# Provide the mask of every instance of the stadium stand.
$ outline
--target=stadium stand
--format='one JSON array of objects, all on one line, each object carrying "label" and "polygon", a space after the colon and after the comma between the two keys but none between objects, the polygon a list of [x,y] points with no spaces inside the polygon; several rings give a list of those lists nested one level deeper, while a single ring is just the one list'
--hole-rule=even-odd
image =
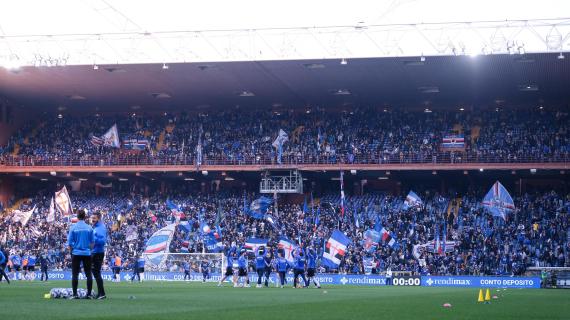
[{"label": "stadium stand", "polygon": [[[570,161],[570,138],[568,134],[568,113],[558,110],[528,109],[524,108],[473,113],[467,112],[419,112],[397,111],[378,112],[373,108],[361,108],[353,111],[328,111],[317,109],[311,112],[231,111],[194,114],[187,113],[159,115],[87,116],[68,116],[53,121],[28,124],[12,136],[1,156],[2,163],[19,166],[72,165],[78,166],[95,165],[196,164],[198,144],[202,147],[202,164],[218,165],[275,164],[277,150],[271,146],[280,127],[288,133],[290,141],[283,145],[283,164],[374,164],[397,163],[545,163]],[[100,147],[90,143],[91,136],[101,134],[116,123],[123,146],[119,149]],[[443,142],[447,139],[463,138],[460,143],[447,148]],[[133,139],[141,143],[136,147],[126,145]]]},{"label": "stadium stand", "polygon": [[[213,226],[218,224],[222,230],[224,243],[228,247],[232,241],[243,244],[250,237],[269,238],[274,246],[280,235],[314,246],[321,254],[324,243],[332,230],[341,225],[353,243],[336,272],[359,274],[364,272],[363,257],[374,256],[373,273],[379,273],[389,268],[424,275],[522,275],[528,267],[570,267],[568,221],[570,206],[570,195],[553,192],[539,192],[527,193],[515,198],[516,212],[503,220],[488,214],[481,204],[482,193],[473,191],[461,195],[461,204],[454,204],[457,194],[441,194],[428,189],[420,194],[425,204],[419,208],[402,209],[403,198],[388,193],[346,197],[345,203],[346,215],[339,219],[340,197],[336,194],[326,194],[306,203],[284,203],[279,205],[279,227],[271,227],[267,221],[253,219],[244,212],[244,195],[222,193],[205,195],[181,189],[146,197],[126,191],[114,190],[98,196],[90,192],[71,193],[75,207],[104,212],[110,237],[108,258],[118,252],[126,262],[137,257],[144,249],[145,243],[152,233],[176,219],[166,204],[167,200],[181,205],[183,225],[188,220],[188,228],[178,227],[170,248],[170,252],[203,252],[204,244],[197,231],[202,220]],[[0,225],[0,242],[14,253],[48,250],[55,270],[68,269],[70,264],[70,257],[65,248],[65,231],[69,222],[49,223],[45,221],[51,198],[47,193],[40,191],[37,196],[21,204],[20,209],[26,210],[37,204],[38,210],[26,227],[11,223],[11,215],[5,214]],[[367,254],[363,234],[378,222],[388,229],[399,245],[394,247],[381,243]],[[434,241],[436,232],[453,245],[442,253],[425,251],[416,256],[414,246]],[[456,215],[446,213],[453,204],[458,208]],[[247,204],[255,198],[256,194],[247,194]]]}]

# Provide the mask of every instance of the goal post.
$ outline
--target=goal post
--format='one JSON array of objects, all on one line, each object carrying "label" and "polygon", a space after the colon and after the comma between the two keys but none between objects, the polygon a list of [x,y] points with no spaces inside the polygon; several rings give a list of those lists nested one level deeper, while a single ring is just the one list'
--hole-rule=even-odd
[{"label": "goal post", "polygon": [[192,276],[189,280],[196,280],[199,276],[201,280],[203,262],[207,261],[208,270],[210,275],[221,275],[225,271],[226,259],[223,253],[162,253],[154,254],[142,254],[145,261],[145,280],[174,281],[183,280],[185,271],[184,267],[187,263]]}]

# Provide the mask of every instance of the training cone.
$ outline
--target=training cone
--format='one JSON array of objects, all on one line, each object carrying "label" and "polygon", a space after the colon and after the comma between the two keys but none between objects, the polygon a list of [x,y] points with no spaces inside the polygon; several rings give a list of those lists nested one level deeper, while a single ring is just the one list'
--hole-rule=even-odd
[{"label": "training cone", "polygon": [[481,289],[480,288],[477,302],[484,302],[483,290]]},{"label": "training cone", "polygon": [[485,299],[485,303],[490,303],[491,299],[490,290],[488,289],[486,290]]}]

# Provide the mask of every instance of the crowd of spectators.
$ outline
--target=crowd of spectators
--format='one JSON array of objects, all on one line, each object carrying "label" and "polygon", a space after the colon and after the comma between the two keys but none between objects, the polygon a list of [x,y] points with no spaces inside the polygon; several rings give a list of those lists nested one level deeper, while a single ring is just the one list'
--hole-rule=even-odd
[{"label": "crowd of spectators", "polygon": [[[144,249],[146,241],[154,232],[171,223],[179,223],[170,246],[170,252],[204,253],[205,247],[198,231],[201,221],[221,228],[223,243],[227,248],[232,241],[242,246],[249,237],[270,238],[269,246],[275,246],[281,235],[296,241],[300,239],[304,246],[313,246],[321,256],[324,244],[334,229],[341,229],[352,241],[337,273],[364,273],[366,261],[373,260],[372,273],[383,273],[389,268],[394,271],[405,271],[417,274],[444,275],[522,275],[529,266],[570,266],[570,231],[569,227],[570,195],[553,192],[537,192],[514,197],[517,210],[508,214],[506,220],[492,216],[481,205],[482,193],[473,191],[465,194],[441,194],[428,190],[419,193],[424,205],[407,209],[402,209],[403,197],[390,194],[370,194],[346,197],[344,217],[340,218],[340,198],[337,194],[316,195],[313,202],[308,195],[304,203],[277,202],[277,214],[273,205],[270,210],[279,222],[273,225],[264,220],[256,220],[244,212],[243,207],[259,195],[252,194],[231,194],[227,193],[205,194],[180,190],[143,197],[134,189],[125,192],[108,190],[99,195],[88,192],[72,192],[71,196],[75,207],[87,209],[88,214],[98,210],[104,213],[104,221],[108,229],[107,257],[120,256],[126,261],[134,261]],[[55,270],[68,269],[70,265],[70,256],[66,246],[66,233],[71,222],[57,218],[55,223],[45,222],[52,196],[39,192],[19,208],[25,210],[36,206],[37,210],[27,224],[12,223],[10,213],[5,213],[0,219],[0,247],[13,253],[35,252],[39,254],[47,250],[51,263],[50,268]],[[398,245],[393,247],[382,242],[370,252],[364,249],[363,235],[366,230],[373,228],[376,223],[381,223],[396,238]],[[445,253],[423,251],[418,254],[414,249],[416,245],[434,242],[436,231],[443,237],[445,227],[448,241],[455,241],[453,249]],[[183,213],[178,219],[166,205],[167,200],[180,206]],[[322,267],[320,272],[331,271]],[[187,222],[189,227],[181,227]],[[315,224],[317,214],[319,223]]]},{"label": "crowd of spectators", "polygon": [[[424,112],[370,108],[356,108],[351,111],[335,111],[316,108],[307,111],[292,110],[284,112],[253,110],[239,110],[153,115],[120,115],[66,116],[29,123],[14,134],[0,155],[0,162],[16,165],[40,165],[45,164],[78,165],[149,164],[197,164],[198,145],[201,145],[201,164],[271,164],[276,162],[277,150],[271,145],[281,128],[289,134],[289,141],[283,145],[282,163],[408,163],[435,162],[439,163],[462,162],[558,162],[570,160],[569,113],[536,108],[492,109],[479,112],[459,111],[442,111]],[[91,145],[90,136],[102,136],[113,124],[117,124],[120,139],[145,139],[149,147],[136,152]],[[465,141],[464,149],[442,149],[443,137],[454,134],[464,135]]]}]

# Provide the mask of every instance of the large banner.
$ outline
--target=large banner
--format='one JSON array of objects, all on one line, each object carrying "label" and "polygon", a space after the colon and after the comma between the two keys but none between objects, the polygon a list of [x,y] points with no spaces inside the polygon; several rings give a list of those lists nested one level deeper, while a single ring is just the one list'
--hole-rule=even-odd
[{"label": "large banner", "polygon": [[[540,288],[540,277],[495,277],[457,276],[422,276],[419,285],[429,287],[465,287],[488,288],[518,288],[535,289]],[[317,274],[316,279],[323,285],[382,286],[386,286],[386,277],[377,275],[351,275],[329,274]],[[144,276],[145,280],[164,281],[183,281],[184,276],[184,272],[145,272]],[[71,281],[71,271],[53,271],[48,273],[49,280],[62,280]],[[394,281],[398,280],[397,286],[418,286],[417,281],[418,277],[394,277]],[[221,278],[221,274],[213,272],[207,282],[217,283]],[[202,273],[191,272],[190,281],[202,281]],[[112,280],[112,274],[109,270],[102,272],[103,279],[107,281]],[[130,280],[132,272],[124,272],[120,274],[123,280]],[[293,274],[287,274],[286,278],[287,284],[293,285]],[[251,282],[255,283],[257,280],[257,274],[250,273],[249,276]],[[270,278],[270,283],[273,284],[277,283],[277,276],[273,273]],[[36,279],[40,279],[40,272],[35,272]],[[85,280],[84,275],[80,274],[78,279]]]},{"label": "large banner", "polygon": [[[315,277],[322,285],[345,285],[368,286],[382,286],[386,285],[386,278],[383,276],[372,275],[368,276],[364,275],[350,275],[328,274],[320,274]],[[184,277],[184,272],[144,272],[144,280],[165,281],[183,281]],[[49,280],[62,280],[71,281],[71,271],[49,271],[48,276]],[[223,276],[219,273],[212,273],[207,282],[217,283]],[[202,282],[202,273],[191,272],[190,281]],[[111,271],[102,271],[102,278],[106,281],[110,281],[113,279]],[[132,272],[121,272],[121,278],[126,281],[130,280]],[[270,283],[274,285],[278,282],[277,275],[273,273],[270,278]],[[293,274],[287,274],[286,279],[287,284],[293,285]],[[251,282],[254,283],[257,281],[257,274],[251,273],[249,276]],[[40,272],[35,272],[35,278],[40,279]],[[80,272],[79,280],[85,279],[84,275]]]},{"label": "large banner", "polygon": [[489,277],[481,276],[483,277],[473,276],[421,276],[421,286],[434,287],[471,287],[504,288],[540,288],[540,277]]}]

